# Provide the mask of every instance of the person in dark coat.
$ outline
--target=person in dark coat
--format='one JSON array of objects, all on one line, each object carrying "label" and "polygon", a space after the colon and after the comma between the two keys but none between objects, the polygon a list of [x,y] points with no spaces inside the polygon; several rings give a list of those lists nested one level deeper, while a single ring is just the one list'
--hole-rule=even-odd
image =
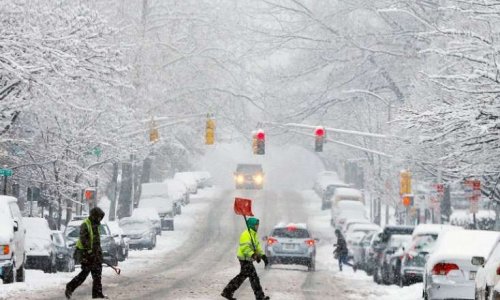
[{"label": "person in dark coat", "polygon": [[341,272],[342,270],[342,265],[344,264],[349,266],[353,268],[354,272],[356,272],[356,267],[350,263],[348,261],[348,250],[346,242],[344,237],[339,229],[335,229],[335,234],[337,238],[337,243],[333,246],[335,247],[334,254],[336,258],[337,256],[339,263],[339,268]]},{"label": "person in dark coat", "polygon": [[73,292],[78,287],[85,281],[89,274],[91,274],[93,279],[92,292],[92,298],[108,298],[103,294],[101,281],[102,275],[103,252],[101,248],[99,226],[105,214],[100,208],[95,207],[90,210],[89,217],[83,221],[80,230],[80,237],[76,244],[77,259],[81,260],[81,272],[66,285],[65,295],[67,299],[70,299]]}]

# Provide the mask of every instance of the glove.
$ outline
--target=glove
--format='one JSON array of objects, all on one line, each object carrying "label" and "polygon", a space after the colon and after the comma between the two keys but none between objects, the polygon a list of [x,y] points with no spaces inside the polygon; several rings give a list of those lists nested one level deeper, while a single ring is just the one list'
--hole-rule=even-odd
[{"label": "glove", "polygon": [[268,266],[269,262],[267,256],[266,255],[262,255],[262,259],[264,262],[265,266]]},{"label": "glove", "polygon": [[256,253],[255,252],[252,256],[252,260],[253,258],[256,262],[257,260],[257,263],[260,263],[261,259],[261,255]]}]

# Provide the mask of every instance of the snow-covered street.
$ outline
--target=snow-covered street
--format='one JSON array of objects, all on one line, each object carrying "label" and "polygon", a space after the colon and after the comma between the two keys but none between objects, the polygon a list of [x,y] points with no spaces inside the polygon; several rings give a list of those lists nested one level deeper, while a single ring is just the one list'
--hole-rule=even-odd
[{"label": "snow-covered street", "polygon": [[[122,270],[121,276],[116,276],[110,268],[104,268],[104,291],[113,299],[218,299],[223,286],[239,271],[235,255],[238,233],[244,227],[243,221],[232,213],[232,200],[237,193],[212,188],[207,190],[201,190],[184,209],[183,214],[179,216],[176,230],[172,232],[164,231],[162,236],[158,236],[158,246],[153,250],[131,251],[129,259],[119,265]],[[277,222],[296,220],[307,222],[318,239],[317,268],[315,272],[307,272],[307,268],[296,265],[277,265],[268,270],[263,269],[262,264],[257,267],[264,289],[273,299],[284,300],[297,299],[368,299],[413,300],[421,298],[421,284],[404,287],[376,285],[371,278],[361,271],[354,273],[350,267],[339,273],[337,262],[332,258],[333,230],[329,223],[329,213],[319,210],[317,197],[312,191],[244,192],[244,196],[255,198],[255,213],[262,218],[262,236]],[[63,299],[64,286],[76,273],[43,274],[43,272],[28,270],[26,283],[18,283],[0,286],[0,299]],[[86,284],[75,292],[74,299],[85,299],[90,296],[89,278]],[[237,294],[238,299],[252,299],[253,295],[247,282]],[[303,211],[291,209],[302,205]]]}]

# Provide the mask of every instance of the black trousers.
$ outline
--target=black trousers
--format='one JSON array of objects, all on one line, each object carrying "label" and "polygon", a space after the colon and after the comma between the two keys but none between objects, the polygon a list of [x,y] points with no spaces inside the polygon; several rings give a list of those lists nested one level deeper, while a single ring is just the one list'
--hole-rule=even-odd
[{"label": "black trousers", "polygon": [[82,269],[80,273],[76,276],[66,285],[66,289],[72,294],[76,288],[78,288],[86,279],[90,272],[93,280],[92,291],[92,298],[103,296],[102,289],[102,281],[101,283],[102,275],[102,264],[93,264],[91,265],[82,265]]},{"label": "black trousers", "polygon": [[240,260],[240,267],[241,265],[240,273],[233,278],[227,285],[223,291],[223,294],[232,296],[235,292],[247,278],[249,278],[251,286],[254,292],[256,299],[263,299],[265,295],[263,291],[255,268],[252,261],[244,261]]}]

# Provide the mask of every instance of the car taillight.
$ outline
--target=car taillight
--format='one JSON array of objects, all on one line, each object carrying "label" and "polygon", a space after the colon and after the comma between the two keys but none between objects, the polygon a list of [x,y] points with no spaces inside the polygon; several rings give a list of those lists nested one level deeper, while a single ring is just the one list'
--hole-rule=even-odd
[{"label": "car taillight", "polygon": [[311,247],[315,245],[315,240],[311,239],[312,240],[306,240],[305,242],[307,246]]},{"label": "car taillight", "polygon": [[10,246],[8,245],[4,245],[3,248],[3,255],[8,255],[10,252]]},{"label": "car taillight", "polygon": [[450,271],[455,270],[459,270],[459,268],[456,264],[448,263],[439,263],[435,265],[432,271],[432,274],[435,275],[447,275]]},{"label": "car taillight", "polygon": [[496,271],[496,274],[499,275],[500,275],[500,266],[499,266]]},{"label": "car taillight", "polygon": [[270,237],[269,237],[267,241],[267,243],[270,247],[271,246],[274,244],[278,243],[278,240],[274,238]]}]

